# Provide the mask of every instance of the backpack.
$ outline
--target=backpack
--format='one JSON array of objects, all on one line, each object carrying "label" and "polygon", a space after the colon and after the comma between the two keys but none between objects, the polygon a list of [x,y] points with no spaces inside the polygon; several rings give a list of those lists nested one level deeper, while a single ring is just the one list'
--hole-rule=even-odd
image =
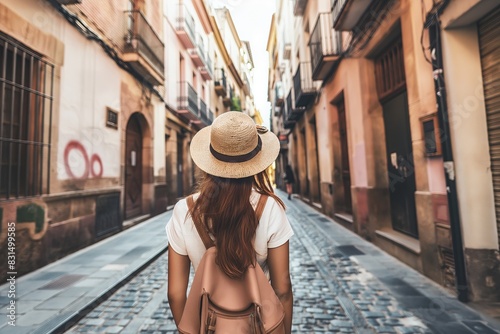
[{"label": "backpack", "polygon": [[[195,226],[207,250],[204,254],[196,271],[178,329],[180,333],[191,334],[204,334],[209,333],[226,334],[255,333],[262,334],[266,333],[285,334],[284,319],[284,310],[269,281],[259,264],[249,266],[248,270],[241,279],[232,279],[223,272],[215,262],[216,254],[216,247],[204,225],[192,215]],[[256,209],[257,220],[259,221],[268,196],[262,194]],[[190,213],[194,204],[192,196],[188,196],[187,202]]]}]

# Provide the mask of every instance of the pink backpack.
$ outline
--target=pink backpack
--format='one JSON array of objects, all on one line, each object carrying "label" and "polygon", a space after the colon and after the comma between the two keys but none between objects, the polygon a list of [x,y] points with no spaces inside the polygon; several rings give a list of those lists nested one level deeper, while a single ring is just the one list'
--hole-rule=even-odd
[{"label": "pink backpack", "polygon": [[[180,333],[193,334],[198,333],[202,334],[209,333],[225,334],[272,333],[285,334],[284,319],[284,309],[263,271],[259,265],[249,267],[242,279],[232,279],[223,273],[215,262],[216,248],[205,227],[200,221],[194,219],[195,226],[204,244],[207,249],[196,271],[179,326]],[[256,211],[257,219],[260,220],[268,195],[261,195]],[[188,196],[187,202],[190,213],[194,204],[192,196]]]}]

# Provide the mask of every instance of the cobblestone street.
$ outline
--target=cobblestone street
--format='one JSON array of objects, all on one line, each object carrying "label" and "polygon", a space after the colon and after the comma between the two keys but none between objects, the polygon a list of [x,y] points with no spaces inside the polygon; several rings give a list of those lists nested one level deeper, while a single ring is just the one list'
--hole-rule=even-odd
[{"label": "cobblestone street", "polygon": [[[293,332],[298,333],[471,333],[500,333],[496,323],[489,323],[480,315],[457,301],[455,297],[408,267],[381,252],[378,248],[356,236],[294,197],[293,201],[286,201],[288,216],[295,232],[290,245],[291,270],[294,294],[294,309]],[[175,333],[175,327],[166,298],[167,254],[165,253],[77,323],[66,333]]]}]

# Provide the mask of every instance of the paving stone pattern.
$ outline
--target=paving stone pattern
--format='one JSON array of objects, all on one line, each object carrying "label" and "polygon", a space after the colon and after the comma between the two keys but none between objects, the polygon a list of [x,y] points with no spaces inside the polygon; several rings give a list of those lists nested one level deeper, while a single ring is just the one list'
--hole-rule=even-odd
[{"label": "paving stone pattern", "polygon": [[[357,263],[356,257],[349,256],[349,252],[356,254],[359,250],[350,246],[346,248],[339,247],[321,228],[321,224],[335,224],[310,209],[304,210],[304,206],[293,203],[286,211],[296,235],[290,241],[291,272],[294,296],[293,333],[386,333],[409,334],[432,333],[422,320],[402,306],[379,280]],[[166,296],[167,255],[163,254],[147,268],[77,323],[66,333],[127,333],[160,334],[176,333],[176,328],[168,304]]]}]

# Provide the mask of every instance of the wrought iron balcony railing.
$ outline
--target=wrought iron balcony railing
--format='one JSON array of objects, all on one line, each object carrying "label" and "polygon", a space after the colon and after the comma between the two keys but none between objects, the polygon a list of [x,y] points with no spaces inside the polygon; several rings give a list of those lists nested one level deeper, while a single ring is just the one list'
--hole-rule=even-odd
[{"label": "wrought iron balcony railing", "polygon": [[211,123],[209,119],[208,112],[209,111],[205,102],[201,99],[200,100],[200,116],[201,120],[204,124],[205,125],[210,125]]},{"label": "wrought iron balcony railing", "polygon": [[211,57],[207,54],[206,53],[205,60],[205,65],[201,67],[200,68],[200,73],[204,80],[210,80],[214,78],[214,74],[213,70]]},{"label": "wrought iron balcony railing", "polygon": [[197,40],[196,45],[195,47],[188,50],[191,58],[193,62],[197,67],[201,67],[205,65],[206,61],[205,59],[206,53],[204,44],[204,40],[199,33],[197,36],[196,42]]},{"label": "wrought iron balcony railing", "polygon": [[316,89],[313,83],[312,75],[311,70],[311,64],[308,62],[301,62],[298,66],[297,70],[293,78],[294,91],[295,97],[295,108],[305,107],[311,102],[313,101],[316,95]]},{"label": "wrought iron balcony railing", "polygon": [[198,95],[197,93],[190,83],[186,82],[179,82],[178,108],[178,112],[185,115],[188,118],[195,121],[200,119],[200,113],[198,105]]},{"label": "wrought iron balcony railing", "polygon": [[311,36],[309,44],[311,56],[312,74],[313,80],[323,80],[340,59],[342,45],[341,40],[341,33],[332,29],[332,17],[331,13],[320,13],[317,20]]},{"label": "wrought iron balcony railing", "polygon": [[212,123],[214,119],[214,112],[210,109],[209,108],[208,113],[209,124],[213,124]]},{"label": "wrought iron balcony railing", "polygon": [[[140,11],[125,11],[126,25],[125,41],[123,49],[125,61],[134,63],[135,69],[147,79],[153,79],[153,84],[158,84],[158,81],[163,81],[164,75],[164,45],[161,39],[154,30]],[[136,56],[139,56],[147,61],[148,64],[154,69],[156,73],[149,73],[148,69],[143,66]]]},{"label": "wrought iron balcony railing", "polygon": [[294,128],[296,122],[292,118],[293,111],[292,98],[292,92],[291,89],[287,96],[286,100],[286,104],[283,111],[283,124],[285,129],[293,129],[293,126]]},{"label": "wrought iron balcony railing", "polygon": [[217,95],[224,97],[227,95],[227,81],[225,73],[225,70],[222,68],[216,68],[215,71],[214,87]]},{"label": "wrought iron balcony railing", "polygon": [[193,17],[181,1],[178,6],[178,15],[176,21],[176,32],[179,38],[186,49],[190,49],[195,47],[195,22]]}]

